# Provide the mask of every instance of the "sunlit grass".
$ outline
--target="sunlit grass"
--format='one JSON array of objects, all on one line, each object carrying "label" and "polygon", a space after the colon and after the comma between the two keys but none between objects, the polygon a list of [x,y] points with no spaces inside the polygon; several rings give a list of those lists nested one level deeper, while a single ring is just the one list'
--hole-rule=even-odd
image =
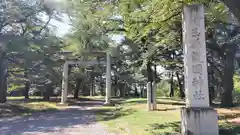
[{"label": "sunlit grass", "polygon": [[0,118],[3,117],[8,117],[25,115],[29,115],[36,112],[54,111],[60,109],[59,105],[58,107],[57,104],[59,102],[55,101],[48,102],[44,101],[41,101],[42,98],[40,97],[30,97],[30,99],[26,100],[25,101],[24,97],[8,97],[8,101],[5,103],[0,104]]},{"label": "sunlit grass", "polygon": [[[134,135],[142,135],[163,134],[169,132],[175,131],[174,127],[169,127],[165,126],[165,128],[159,129],[155,127],[157,127],[165,124],[174,122],[178,124],[178,121],[180,121],[180,111],[175,109],[167,111],[156,111],[148,112],[146,107],[147,107],[145,103],[147,101],[144,99],[131,99],[120,102],[117,106],[112,107],[104,107],[96,108],[102,111],[96,111],[97,116],[97,120],[107,125],[108,129],[111,131]],[[171,105],[158,104],[158,108],[169,108],[173,106]]]},{"label": "sunlit grass", "polygon": [[[158,99],[158,106],[157,104],[158,111],[154,111],[148,112],[147,110],[146,99],[140,99],[130,99],[121,101],[113,107],[98,107],[96,112],[97,120],[102,123],[106,125],[110,131],[117,132],[134,135],[165,135],[169,134],[180,133],[180,107],[184,106],[184,102],[178,99],[174,100],[168,99],[166,98],[162,99]],[[227,122],[229,120],[233,118],[240,117],[240,108],[234,108],[228,109],[220,108],[216,108],[219,115],[219,121],[220,135],[234,134],[240,134],[240,126]]]},{"label": "sunlit grass", "polygon": [[[9,101],[14,100],[22,100],[26,97],[22,96],[18,96],[16,97],[7,97],[7,100],[11,100]],[[30,96],[30,99],[42,99],[42,97],[38,96]]]},{"label": "sunlit grass", "polygon": [[58,103],[48,102],[31,102],[29,103],[20,103],[20,106],[32,109],[33,110],[39,111],[43,110],[54,109],[58,109],[59,108],[56,104]]}]

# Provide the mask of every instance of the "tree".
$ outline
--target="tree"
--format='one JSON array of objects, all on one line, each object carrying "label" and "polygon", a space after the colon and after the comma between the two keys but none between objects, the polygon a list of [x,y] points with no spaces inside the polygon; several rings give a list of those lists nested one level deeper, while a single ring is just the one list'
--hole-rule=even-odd
[{"label": "tree", "polygon": [[[98,21],[92,21],[93,24],[103,27],[108,35],[119,34],[123,36],[122,48],[125,48],[126,63],[130,63],[128,70],[140,73],[150,81],[153,81],[153,68],[155,64],[159,65],[170,72],[175,73],[177,78],[181,97],[184,98],[183,81],[183,64],[182,60],[183,56],[182,47],[182,37],[181,14],[183,5],[187,4],[202,3],[205,5],[206,19],[206,27],[208,40],[214,40],[215,37],[208,35],[213,35],[211,31],[217,31],[217,24],[229,24],[227,21],[229,13],[224,4],[216,1],[209,1],[205,0],[197,1],[192,1],[186,0],[182,1],[170,0],[164,0],[160,1],[156,0],[150,1],[143,0],[139,1],[138,0],[128,1],[104,1],[98,2],[91,0],[89,5],[83,5],[88,7],[87,9],[91,9],[91,16],[96,17]],[[229,58],[228,65],[233,65],[234,57],[234,51],[230,57],[231,54],[227,52],[234,49],[232,44],[229,40],[225,38],[226,44],[225,49],[213,50],[219,46],[219,43],[216,43],[212,46],[208,45],[208,61],[212,68],[217,64],[221,63],[222,59],[226,59]],[[230,105],[232,100],[231,96],[232,86],[232,80],[224,81],[224,79],[219,73],[213,72],[214,80],[219,80],[216,82],[224,82],[223,89],[227,92],[226,97],[222,98],[222,104],[226,105]],[[225,69],[224,67],[219,71],[231,78],[234,71],[233,67],[227,67],[225,62]],[[230,54],[227,57],[219,55],[214,55],[217,53]],[[233,30],[228,38],[236,37]],[[210,56],[214,56],[213,59],[210,60]],[[142,73],[147,70],[146,74]],[[82,10],[76,9],[78,11]]]},{"label": "tree", "polygon": [[[223,84],[223,90],[221,93],[221,102],[222,106],[226,107],[233,106],[233,100],[232,93],[234,85],[233,84],[233,77],[235,70],[235,59],[236,51],[238,50],[239,42],[239,29],[237,26],[220,24],[216,29],[214,33],[214,37],[210,39],[209,40],[209,45],[208,45],[211,50],[215,52],[215,56],[211,55],[209,56],[212,58],[208,58],[208,60],[211,64],[214,69],[218,72],[219,76],[220,77]],[[216,55],[218,55],[219,59],[216,59]],[[214,62],[213,60],[214,57]]]},{"label": "tree", "polygon": [[[0,29],[1,33],[0,37],[1,39],[1,44],[6,46],[5,50],[2,47],[0,66],[6,68],[1,68],[2,72],[6,69],[9,69],[8,73],[14,75],[16,72],[25,74],[22,77],[24,82],[26,86],[25,97],[28,98],[28,92],[30,80],[29,79],[32,72],[41,65],[46,62],[49,58],[43,48],[46,49],[46,45],[51,41],[53,44],[53,33],[51,33],[49,27],[49,23],[51,19],[59,19],[58,14],[53,11],[40,1],[32,2],[26,1],[11,0],[5,1],[0,3],[1,13]],[[0,89],[2,93],[6,93],[6,75],[2,75],[0,81],[2,85]],[[6,99],[6,94],[0,94],[3,95],[0,101],[5,103]],[[43,20],[41,15],[45,15],[47,17],[47,21]],[[5,60],[8,64],[9,68],[4,63]],[[47,48],[51,50],[48,45]]]},{"label": "tree", "polygon": [[240,1],[236,0],[221,0],[230,10],[235,16],[237,19],[238,17],[238,22],[240,19]]}]

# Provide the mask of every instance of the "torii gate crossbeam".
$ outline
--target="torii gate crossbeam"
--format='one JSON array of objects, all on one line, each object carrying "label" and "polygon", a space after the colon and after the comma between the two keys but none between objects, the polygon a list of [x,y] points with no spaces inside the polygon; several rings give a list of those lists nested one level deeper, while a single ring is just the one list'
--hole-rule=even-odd
[{"label": "torii gate crossbeam", "polygon": [[[104,62],[92,61],[72,61],[70,60],[65,62],[63,67],[62,82],[62,88],[61,99],[61,103],[59,104],[65,104],[67,101],[68,85],[68,69],[69,65],[76,64],[78,64],[82,66],[92,66],[98,64],[105,64]],[[110,54],[107,54],[106,69],[106,89],[105,100],[105,104],[110,104],[111,92],[111,58]]]}]

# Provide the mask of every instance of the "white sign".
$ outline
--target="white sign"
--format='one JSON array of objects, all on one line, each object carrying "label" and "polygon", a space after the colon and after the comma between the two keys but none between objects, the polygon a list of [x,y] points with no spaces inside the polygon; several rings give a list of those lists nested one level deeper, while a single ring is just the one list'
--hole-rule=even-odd
[{"label": "white sign", "polygon": [[204,14],[204,9],[203,5],[192,5],[190,6],[186,6],[184,7],[183,16],[183,31],[184,53],[184,67],[185,79],[186,99],[186,103],[187,107],[209,107],[209,97],[207,72],[206,51],[205,37]]}]

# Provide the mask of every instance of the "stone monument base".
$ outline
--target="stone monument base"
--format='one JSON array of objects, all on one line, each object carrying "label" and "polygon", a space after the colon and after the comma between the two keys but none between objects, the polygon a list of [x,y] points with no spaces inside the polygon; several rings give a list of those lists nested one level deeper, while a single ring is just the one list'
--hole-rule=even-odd
[{"label": "stone monument base", "polygon": [[216,111],[212,108],[188,108],[184,107],[182,108],[181,109],[181,129],[182,135],[217,135],[219,134],[218,127],[218,115]]}]

